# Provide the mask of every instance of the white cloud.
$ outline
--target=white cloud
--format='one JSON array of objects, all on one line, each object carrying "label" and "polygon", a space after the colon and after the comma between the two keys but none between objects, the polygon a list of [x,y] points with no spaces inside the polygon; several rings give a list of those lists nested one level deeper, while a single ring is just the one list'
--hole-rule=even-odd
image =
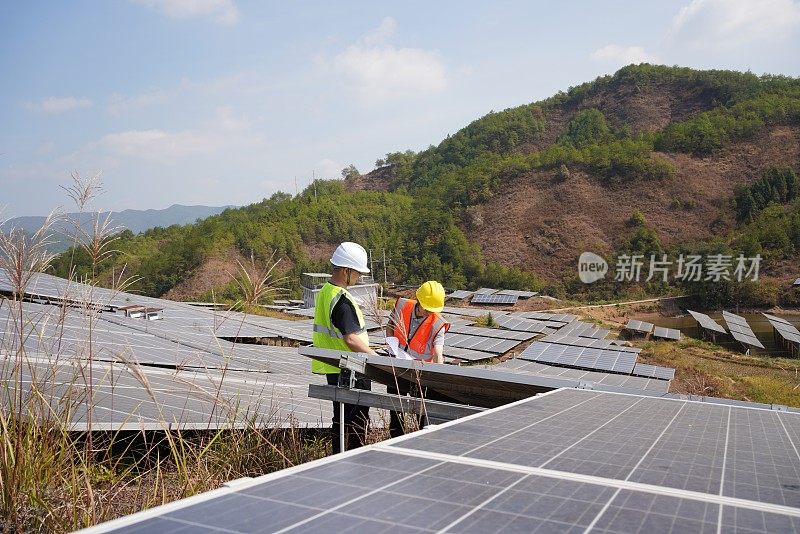
[{"label": "white cloud", "polygon": [[616,65],[623,65],[645,63],[654,63],[658,61],[655,56],[646,52],[643,47],[635,46],[622,46],[615,44],[610,44],[591,52],[590,58],[599,62],[612,63]]},{"label": "white cloud", "polygon": [[694,45],[699,47],[716,46],[724,47],[745,45],[755,41],[781,39],[786,37],[800,26],[800,4],[791,0],[693,0],[689,5],[682,7],[673,20],[669,35],[675,41]]},{"label": "white cloud", "polygon": [[160,129],[130,130],[105,135],[99,142],[93,144],[90,148],[97,148],[115,157],[121,156],[144,160],[163,161],[173,161],[185,158],[218,153],[229,147],[254,147],[263,143],[263,137],[252,131],[249,121],[236,115],[231,107],[218,108],[214,117],[200,128],[174,132],[168,132]]},{"label": "white cloud", "polygon": [[87,108],[92,106],[92,101],[88,99],[81,99],[73,97],[48,97],[36,103],[28,103],[24,106],[32,110],[39,111],[50,114],[56,114],[76,109]]},{"label": "white cloud", "polygon": [[366,34],[362,38],[362,43],[367,46],[376,46],[384,43],[394,35],[397,26],[395,20],[391,17],[385,17],[379,26]]},{"label": "white cloud", "polygon": [[165,91],[153,91],[134,96],[127,96],[115,93],[110,96],[106,105],[106,109],[112,116],[118,116],[126,112],[143,109],[153,105],[160,104],[167,102],[172,96]]},{"label": "white cloud", "polygon": [[334,57],[332,67],[349,82],[365,102],[369,103],[427,95],[441,92],[448,86],[445,67],[438,53],[434,51],[415,48],[399,48],[384,43],[394,34],[396,25],[393,19],[385,18],[379,27],[369,32],[356,43]]},{"label": "white cloud", "polygon": [[181,19],[196,17],[209,17],[217,23],[225,25],[235,25],[239,20],[239,12],[232,0],[131,0],[134,2],[158,11],[170,18]]}]

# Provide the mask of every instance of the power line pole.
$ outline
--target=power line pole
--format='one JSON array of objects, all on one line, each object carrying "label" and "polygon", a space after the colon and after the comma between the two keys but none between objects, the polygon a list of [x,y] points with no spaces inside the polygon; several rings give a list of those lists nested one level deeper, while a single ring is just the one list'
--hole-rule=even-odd
[{"label": "power line pole", "polygon": [[383,250],[383,257],[384,277],[384,285],[388,287],[387,266],[387,261],[385,251],[385,247]]}]

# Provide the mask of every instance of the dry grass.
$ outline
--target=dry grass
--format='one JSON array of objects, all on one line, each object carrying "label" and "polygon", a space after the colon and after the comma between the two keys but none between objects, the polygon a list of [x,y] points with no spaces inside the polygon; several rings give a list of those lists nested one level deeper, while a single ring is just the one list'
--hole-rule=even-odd
[{"label": "dry grass", "polygon": [[800,406],[800,361],[784,358],[748,356],[725,350],[713,344],[688,338],[678,342],[659,341],[646,343],[640,356],[640,361],[676,368],[676,376],[672,383],[671,391],[677,393],[704,395],[747,401]]},{"label": "dry grass", "polygon": [[[55,349],[41,349],[52,362],[44,371],[36,367],[27,351],[29,338],[36,333],[23,298],[34,273],[45,271],[51,259],[45,248],[54,216],[33,238],[14,230],[0,236],[0,267],[6,272],[13,287],[12,299],[0,299],[0,305],[8,307],[9,318],[0,342],[0,531],[66,532],[218,487],[222,482],[245,476],[256,476],[328,455],[330,442],[326,435],[301,431],[289,421],[275,420],[269,415],[248,417],[218,395],[212,399],[214,413],[222,413],[231,423],[227,428],[191,433],[174,430],[162,415],[162,431],[133,433],[113,432],[92,432],[95,387],[102,378],[94,374],[92,332],[97,313],[94,276],[79,280],[82,290],[60,296],[76,303],[87,324],[84,358],[77,363]],[[76,233],[74,244],[85,249],[95,265],[115,252],[110,246],[116,238],[109,220],[96,219],[91,233]],[[271,267],[243,272],[240,279],[253,304],[271,291]],[[82,212],[101,189],[97,176],[85,181],[75,174],[73,185],[67,190]],[[136,378],[160,412],[159,403],[141,367],[134,362],[127,362],[127,371]],[[80,419],[87,423],[88,432],[72,432],[73,422]],[[55,331],[63,334],[64,308],[55,318]],[[74,373],[66,378],[55,369],[67,367],[75,363]],[[233,421],[244,421],[244,428],[233,428]],[[123,289],[126,281],[121,276],[116,290]],[[61,347],[59,334],[50,346]]]}]

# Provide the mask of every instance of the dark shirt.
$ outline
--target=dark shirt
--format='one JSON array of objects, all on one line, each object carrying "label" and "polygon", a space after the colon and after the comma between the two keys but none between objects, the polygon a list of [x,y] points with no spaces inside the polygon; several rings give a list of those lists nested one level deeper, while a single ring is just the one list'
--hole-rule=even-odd
[{"label": "dark shirt", "polygon": [[333,326],[339,330],[344,335],[359,332],[361,328],[354,306],[346,297],[341,297],[333,308],[331,321]]}]

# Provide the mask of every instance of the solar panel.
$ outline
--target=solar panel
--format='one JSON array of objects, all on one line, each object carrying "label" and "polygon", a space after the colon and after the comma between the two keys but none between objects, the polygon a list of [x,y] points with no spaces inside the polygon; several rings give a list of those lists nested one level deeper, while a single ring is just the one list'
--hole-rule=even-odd
[{"label": "solar panel", "polygon": [[595,325],[581,321],[574,321],[567,324],[560,329],[558,333],[568,334],[573,336],[600,339],[605,338],[610,332],[610,330],[596,327]]},{"label": "solar panel", "polygon": [[655,378],[666,380],[673,380],[676,369],[641,363],[637,363],[634,367],[632,374],[637,376]]},{"label": "solar panel", "polygon": [[[182,303],[96,288],[41,274],[34,274],[28,290],[54,301],[66,296],[77,307],[65,307],[25,302],[22,306],[25,319],[24,346],[31,365],[41,370],[57,359],[65,367],[52,372],[59,381],[36,386],[66,389],[69,376],[92,359],[96,378],[108,375],[114,384],[98,383],[94,397],[93,429],[143,428],[161,429],[165,423],[184,428],[217,428],[225,418],[214,416],[207,397],[195,395],[198,377],[226,377],[219,390],[219,403],[239,403],[244,410],[261,415],[295,413],[297,421],[314,427],[322,424],[322,404],[307,399],[306,390],[309,383],[318,383],[319,377],[311,374],[309,362],[290,347],[235,343],[228,340],[256,338],[282,344],[279,338],[307,342],[311,340],[312,320],[295,321],[201,308]],[[0,370],[7,374],[12,367],[4,364],[19,338],[7,302],[0,306]],[[129,317],[109,311],[86,313],[83,302],[105,310],[133,304],[163,309],[164,319],[153,321]],[[137,364],[144,377],[155,386],[156,406],[141,384],[131,376],[123,376],[127,365],[123,362]],[[0,290],[8,291],[10,286],[4,271],[0,271]],[[76,412],[73,424],[80,430],[85,414]],[[158,421],[155,415],[159,407],[170,420]],[[32,383],[26,381],[24,395],[31,394]],[[256,399],[255,390],[263,392],[265,399]],[[82,395],[79,387],[74,395]]]},{"label": "solar panel", "polygon": [[516,303],[518,299],[518,297],[514,295],[484,294],[476,294],[471,299],[471,304],[496,305],[512,305]]},{"label": "solar panel", "polygon": [[667,392],[670,384],[669,379],[660,379],[654,377],[639,375],[635,376],[594,371],[565,367],[556,366],[514,358],[486,367],[486,368],[537,376],[556,377],[577,380],[581,382],[658,392]]},{"label": "solar panel", "polygon": [[762,313],[774,328],[776,333],[788,342],[800,344],[800,331],[788,321],[779,317],[770,314]]},{"label": "solar panel", "polygon": [[536,292],[517,290],[503,290],[496,293],[502,295],[509,295],[516,296],[521,299],[526,299],[531,298],[539,294]]},{"label": "solar panel", "polygon": [[521,353],[517,358],[555,365],[629,374],[633,371],[637,355],[636,353],[612,349],[603,349],[588,347],[581,347],[569,345],[561,345],[544,342],[534,342]]},{"label": "solar panel", "polygon": [[554,328],[549,327],[542,322],[503,315],[494,318],[497,324],[501,327],[505,329],[517,331],[545,334],[549,334],[555,332]]},{"label": "solar panel", "polygon": [[374,445],[240,483],[214,492],[100,526],[96,532],[126,528],[131,532],[207,529],[276,531],[407,530],[482,532],[508,531],[687,532],[796,532],[800,527],[800,458],[797,453],[800,422],[798,414],[657,398],[571,389],[556,391]]},{"label": "solar panel", "polygon": [[570,323],[577,320],[577,316],[570,314],[562,314],[543,312],[513,312],[513,315],[529,319],[544,321],[550,321],[559,322],[565,324]]},{"label": "solar panel", "polygon": [[642,350],[635,347],[620,345],[617,340],[612,340],[585,338],[568,335],[563,335],[560,331],[551,335],[544,337],[539,341],[557,344],[615,350],[638,353]]},{"label": "solar panel", "polygon": [[469,297],[469,296],[474,295],[472,291],[461,290],[457,290],[452,293],[446,296],[446,298],[453,299],[462,300]]},{"label": "solar panel", "polygon": [[537,333],[494,328],[489,328],[470,326],[459,324],[450,326],[449,333],[459,333],[476,336],[490,337],[504,339],[511,339],[519,341],[526,341],[535,337]]},{"label": "solar panel", "polygon": [[487,288],[480,288],[473,293],[476,295],[489,295],[494,294],[500,291],[499,289]]},{"label": "solar panel", "polygon": [[654,325],[651,323],[643,321],[631,319],[627,323],[625,328],[628,330],[644,334],[649,334],[653,331]]},{"label": "solar panel", "polygon": [[480,317],[485,316],[491,313],[492,316],[496,318],[505,313],[501,311],[489,311],[484,309],[474,308],[469,308],[450,306],[446,306],[442,309],[444,313],[455,315],[473,317]]},{"label": "solar panel", "polygon": [[800,286],[800,278],[798,278],[793,282],[793,286]]},{"label": "solar panel", "polygon": [[[28,398],[34,388],[51,402],[55,414],[65,409],[59,402],[66,398],[81,399],[91,396],[93,409],[91,429],[96,430],[162,430],[166,428],[201,429],[293,426],[298,423],[314,426],[322,426],[324,415],[318,402],[307,398],[308,383],[325,383],[320,377],[296,371],[285,375],[212,369],[165,369],[146,366],[130,367],[121,363],[93,362],[93,381],[89,383],[88,362],[27,355],[21,368],[23,397]],[[70,416],[70,430],[87,431],[89,424],[85,402],[77,401]],[[7,382],[10,396],[0,396],[0,405],[9,410],[7,401],[14,398],[17,380]],[[3,374],[11,373],[15,358],[0,358]],[[294,352],[292,360],[308,368],[307,362],[297,362],[296,349],[286,347],[283,351]]]},{"label": "solar panel", "polygon": [[727,333],[725,329],[710,317],[708,315],[690,310],[686,311],[699,323],[702,328],[713,332],[725,334]]},{"label": "solar panel", "polygon": [[725,311],[722,312],[722,313],[732,337],[741,343],[745,345],[753,346],[759,348],[764,349],[763,345],[758,339],[744,317]]},{"label": "solar panel", "polygon": [[674,329],[664,327],[656,326],[653,332],[653,337],[658,338],[672,340],[680,340],[680,330]]}]

